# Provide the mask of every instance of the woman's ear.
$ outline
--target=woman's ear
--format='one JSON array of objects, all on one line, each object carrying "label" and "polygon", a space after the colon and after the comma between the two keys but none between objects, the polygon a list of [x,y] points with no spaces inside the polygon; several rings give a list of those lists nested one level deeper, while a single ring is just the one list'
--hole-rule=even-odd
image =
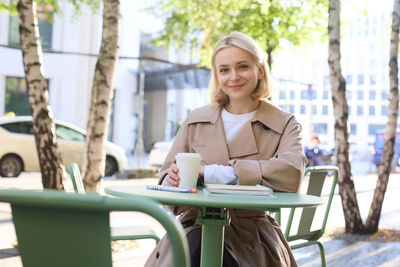
[{"label": "woman's ear", "polygon": [[260,66],[258,66],[258,80],[261,80],[264,76],[264,66],[262,65]]}]

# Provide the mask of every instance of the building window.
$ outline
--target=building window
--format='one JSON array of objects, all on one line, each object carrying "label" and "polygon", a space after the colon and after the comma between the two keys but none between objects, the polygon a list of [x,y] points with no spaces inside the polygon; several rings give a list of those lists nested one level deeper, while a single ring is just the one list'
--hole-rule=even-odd
[{"label": "building window", "polygon": [[352,75],[347,75],[346,78],[346,83],[350,85],[352,84]]},{"label": "building window", "polygon": [[328,115],[328,106],[327,105],[323,105],[322,108],[322,114],[324,115]]},{"label": "building window", "polygon": [[306,106],[304,105],[300,105],[300,114],[306,114]]},{"label": "building window", "polygon": [[6,77],[6,88],[5,109],[5,113],[13,112],[17,115],[31,115],[30,105],[28,99],[26,81],[24,78],[12,77]]},{"label": "building window", "polygon": [[314,90],[311,91],[311,95],[308,90],[302,90],[301,93],[301,99],[305,100],[316,99],[317,95],[316,97],[316,91]]},{"label": "building window", "polygon": [[279,99],[284,100],[286,97],[286,92],[282,90],[280,90],[279,93]]},{"label": "building window", "polygon": [[389,96],[388,98],[388,90],[383,90],[382,93],[382,100],[388,100]]},{"label": "building window", "polygon": [[382,116],[386,116],[388,113],[388,106],[384,105],[382,106],[381,107],[381,114]]},{"label": "building window", "polygon": [[[52,44],[52,40],[53,26],[48,19],[48,16],[43,9],[39,9],[37,12],[40,37],[40,41],[43,48],[51,48]],[[9,33],[9,45],[14,46],[18,46],[20,45],[19,34],[19,28],[18,17],[16,16],[10,16]]]},{"label": "building window", "polygon": [[364,96],[363,92],[364,93],[362,90],[358,90],[357,93],[357,99],[359,100],[363,100]]},{"label": "building window", "polygon": [[372,85],[376,85],[376,76],[374,75],[370,75],[370,84]]},{"label": "building window", "polygon": [[330,79],[329,75],[325,75],[323,81],[323,85],[329,85],[330,83]]},{"label": "building window", "polygon": [[372,124],[368,125],[368,134],[371,135],[375,135],[378,130],[386,128],[385,127],[385,125],[383,124]]},{"label": "building window", "polygon": [[348,106],[348,115],[350,116],[352,113],[351,106]]},{"label": "building window", "polygon": [[290,90],[290,99],[293,100],[295,99],[295,91],[294,90]]},{"label": "building window", "polygon": [[312,108],[312,114],[315,115],[317,114],[317,105],[313,105]]},{"label": "building window", "polygon": [[350,134],[352,135],[356,135],[357,133],[357,125],[355,124],[350,124]]},{"label": "building window", "polygon": [[364,75],[358,75],[358,85],[363,85],[364,83]]},{"label": "building window", "polygon": [[350,90],[346,91],[346,94],[347,100],[351,100],[352,98],[352,92],[353,91]]},{"label": "building window", "polygon": [[293,105],[289,105],[289,112],[293,114],[295,109],[295,106]]},{"label": "building window", "polygon": [[370,90],[369,93],[369,100],[375,100],[376,98],[376,91],[372,90]]},{"label": "building window", "polygon": [[370,116],[374,116],[375,114],[375,106],[369,106],[369,114]]},{"label": "building window", "polygon": [[324,90],[323,93],[323,99],[325,100],[329,98],[329,91],[328,90]]},{"label": "building window", "polygon": [[363,114],[363,106],[359,105],[357,107],[357,115],[362,116]]},{"label": "building window", "polygon": [[327,134],[327,130],[328,126],[327,123],[315,123],[314,125],[313,123],[314,129],[314,133],[317,134]]}]

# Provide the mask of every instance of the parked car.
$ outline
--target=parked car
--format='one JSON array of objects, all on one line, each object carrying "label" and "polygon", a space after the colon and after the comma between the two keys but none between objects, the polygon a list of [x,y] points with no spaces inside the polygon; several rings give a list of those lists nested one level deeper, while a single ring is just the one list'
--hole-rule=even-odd
[{"label": "parked car", "polygon": [[167,156],[172,146],[173,140],[171,141],[162,141],[154,143],[151,150],[149,154],[149,162],[152,166],[161,167]]},{"label": "parked car", "polygon": [[[18,116],[10,118],[0,118],[0,175],[4,177],[17,177],[22,171],[31,172],[40,171],[37,151],[32,126],[32,117],[28,116]],[[66,166],[75,161],[80,167],[83,161],[85,145],[86,135],[85,131],[68,123],[55,120],[57,141],[60,149],[63,162]],[[127,160],[124,148],[107,141],[106,146],[106,160],[105,175],[108,176],[113,174],[126,168],[127,164]]]},{"label": "parked car", "polygon": [[[373,158],[374,163],[376,166],[376,168],[378,168],[380,163],[384,145],[384,137],[385,129],[380,129],[382,130],[378,130],[375,136],[375,141],[374,145]],[[400,166],[400,132],[399,128],[396,132],[394,152],[393,158],[392,167],[393,168]]]}]

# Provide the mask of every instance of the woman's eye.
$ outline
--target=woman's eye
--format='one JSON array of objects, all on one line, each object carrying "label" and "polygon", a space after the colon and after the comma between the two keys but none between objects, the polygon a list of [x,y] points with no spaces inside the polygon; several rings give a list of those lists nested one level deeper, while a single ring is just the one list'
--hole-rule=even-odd
[{"label": "woman's eye", "polygon": [[239,68],[243,70],[248,69],[248,65],[240,65]]},{"label": "woman's eye", "polygon": [[218,71],[221,73],[229,72],[227,71],[230,69],[227,68],[222,68]]}]

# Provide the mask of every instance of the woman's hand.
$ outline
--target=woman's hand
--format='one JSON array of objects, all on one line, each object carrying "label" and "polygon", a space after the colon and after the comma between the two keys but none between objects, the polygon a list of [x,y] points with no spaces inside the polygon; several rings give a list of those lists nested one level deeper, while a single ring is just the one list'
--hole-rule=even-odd
[{"label": "woman's hand", "polygon": [[167,172],[167,177],[166,177],[168,185],[169,186],[178,187],[178,186],[180,182],[180,176],[178,175],[179,171],[179,170],[177,167],[176,163],[172,163],[169,168]]}]

